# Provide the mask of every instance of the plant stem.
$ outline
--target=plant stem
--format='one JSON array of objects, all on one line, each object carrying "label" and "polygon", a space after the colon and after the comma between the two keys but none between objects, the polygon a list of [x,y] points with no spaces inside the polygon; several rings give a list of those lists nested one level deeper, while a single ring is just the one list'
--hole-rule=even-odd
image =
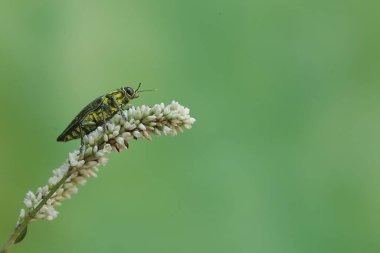
[{"label": "plant stem", "polygon": [[20,225],[16,228],[11,236],[8,241],[1,250],[0,253],[7,253],[9,250],[14,244],[17,239],[30,222],[35,216],[38,212],[46,203],[52,196],[65,182],[72,174],[75,170],[71,170],[74,168],[72,166],[68,171],[62,178],[49,192],[42,200],[25,218]]}]

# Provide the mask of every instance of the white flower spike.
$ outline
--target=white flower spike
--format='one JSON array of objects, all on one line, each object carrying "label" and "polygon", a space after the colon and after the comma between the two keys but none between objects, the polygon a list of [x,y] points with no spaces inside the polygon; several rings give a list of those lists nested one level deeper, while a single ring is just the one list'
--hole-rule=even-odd
[{"label": "white flower spike", "polygon": [[38,220],[48,220],[50,221],[58,217],[59,212],[55,209],[61,205],[64,200],[69,199],[73,193],[77,193],[79,185],[84,185],[89,177],[97,177],[99,166],[105,166],[108,160],[105,156],[113,150],[119,152],[129,148],[128,141],[143,138],[150,140],[152,134],[159,135],[162,133],[172,135],[176,135],[178,131],[182,132],[184,128],[189,129],[196,120],[189,115],[189,109],[184,107],[175,101],[166,106],[162,103],[149,107],[144,105],[140,107],[132,107],[122,112],[126,116],[124,117],[118,114],[108,121],[104,132],[101,126],[83,138],[84,145],[83,152],[76,150],[70,153],[65,163],[60,167],[54,170],[52,175],[48,180],[48,184],[38,188],[36,192],[29,191],[26,195],[24,202],[26,208],[21,209],[15,231],[1,252],[6,252],[9,247],[23,239],[26,233],[27,226],[30,222]]}]

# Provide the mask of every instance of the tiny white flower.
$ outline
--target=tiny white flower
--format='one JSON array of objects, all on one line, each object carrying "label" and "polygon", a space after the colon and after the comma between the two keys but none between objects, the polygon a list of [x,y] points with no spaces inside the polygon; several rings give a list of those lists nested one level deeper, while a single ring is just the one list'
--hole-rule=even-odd
[{"label": "tiny white flower", "polygon": [[32,191],[28,191],[26,196],[28,196],[26,197],[32,201],[34,201],[36,199],[35,195]]},{"label": "tiny white flower", "polygon": [[94,145],[95,141],[95,140],[93,135],[89,135],[88,140],[89,138],[89,143],[90,145]]},{"label": "tiny white flower", "polygon": [[89,161],[87,164],[90,166],[88,167],[93,167],[97,165],[99,163],[96,161]]},{"label": "tiny white flower", "polygon": [[85,184],[87,180],[83,177],[81,176],[79,176],[74,179],[74,180],[77,184],[82,185],[84,185]]},{"label": "tiny white flower", "polygon": [[93,150],[94,149],[90,146],[86,149],[85,154],[85,156],[88,156],[92,154]]},{"label": "tiny white flower", "polygon": [[75,186],[73,186],[67,189],[67,191],[71,194],[76,194],[78,192],[78,188]]},{"label": "tiny white flower", "polygon": [[126,139],[127,139],[127,138],[132,136],[130,132],[124,132],[122,135],[123,138]]},{"label": "tiny white flower", "polygon": [[80,168],[86,163],[84,162],[86,161],[82,160],[78,162],[77,167]]},{"label": "tiny white flower", "polygon": [[151,116],[147,116],[146,120],[148,121],[152,121],[156,120],[156,116],[154,115],[149,115]]},{"label": "tiny white flower", "polygon": [[56,184],[57,182],[58,184],[59,179],[57,177],[53,176],[54,177],[50,177],[48,181],[48,184],[52,186]]},{"label": "tiny white flower", "polygon": [[42,194],[45,195],[49,192],[49,188],[46,184],[43,188],[42,186]]},{"label": "tiny white flower", "polygon": [[170,108],[168,107],[166,107],[163,112],[164,115],[168,115],[170,112]]},{"label": "tiny white flower", "polygon": [[168,134],[172,131],[169,127],[165,126],[164,126],[162,130],[163,130],[164,134]]},{"label": "tiny white flower", "polygon": [[28,198],[25,198],[24,201],[24,203],[27,208],[31,208],[33,205],[32,201]]},{"label": "tiny white flower", "polygon": [[127,121],[126,123],[125,121],[124,128],[126,128],[128,130],[134,129],[130,126],[132,125]]},{"label": "tiny white flower", "polygon": [[139,129],[140,129],[144,131],[146,130],[146,126],[145,128],[144,124],[141,123],[138,125]]},{"label": "tiny white flower", "polygon": [[139,131],[135,130],[134,132],[133,130],[133,134],[136,138],[140,138],[141,137],[141,133]]},{"label": "tiny white flower", "polygon": [[71,194],[70,196],[69,192],[66,191],[62,193],[62,196],[66,198],[67,199],[71,199]]},{"label": "tiny white flower", "polygon": [[108,153],[112,151],[112,146],[111,145],[107,143],[107,144],[104,145],[103,151]]},{"label": "tiny white flower", "polygon": [[22,208],[20,211],[19,217],[22,219],[25,217],[25,209]]},{"label": "tiny white flower", "polygon": [[96,172],[95,172],[91,170],[89,172],[88,170],[88,175],[92,177],[95,177],[96,179],[97,175]]},{"label": "tiny white flower", "polygon": [[143,131],[143,135],[146,139],[151,140],[152,140],[152,138],[147,131]]},{"label": "tiny white flower", "polygon": [[98,158],[99,157],[105,156],[104,155],[103,151],[99,151],[94,155]]},{"label": "tiny white flower", "polygon": [[117,137],[116,140],[117,143],[124,146],[124,138],[122,137]]},{"label": "tiny white flower", "polygon": [[115,126],[113,123],[107,123],[106,125],[107,127],[105,128],[109,131],[107,132],[112,132],[114,130]]},{"label": "tiny white flower", "polygon": [[161,110],[160,106],[155,106],[154,109],[153,107],[155,116],[156,118],[158,114],[159,115],[161,112]]},{"label": "tiny white flower", "polygon": [[83,138],[83,140],[84,144],[88,144],[89,142],[89,135],[85,135]]},{"label": "tiny white flower", "polygon": [[188,118],[190,119],[186,119],[184,122],[184,124],[191,125],[195,122],[195,119],[193,118]]},{"label": "tiny white flower", "polygon": [[142,115],[141,111],[140,110],[136,110],[134,114],[134,117],[137,119],[141,119]]},{"label": "tiny white flower", "polygon": [[107,164],[108,160],[106,157],[100,157],[98,160],[99,164],[103,165],[104,166]]}]

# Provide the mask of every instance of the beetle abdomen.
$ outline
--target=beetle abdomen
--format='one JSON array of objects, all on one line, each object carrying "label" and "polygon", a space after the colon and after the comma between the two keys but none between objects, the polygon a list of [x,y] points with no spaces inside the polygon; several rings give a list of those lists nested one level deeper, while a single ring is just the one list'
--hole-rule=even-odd
[{"label": "beetle abdomen", "polygon": [[[76,117],[69,126],[57,139],[57,141],[66,142],[71,140],[78,139],[87,134],[95,130],[98,126],[102,126],[104,122],[108,121],[111,118],[118,112],[118,108],[111,106],[111,101],[106,97],[98,108],[94,110],[89,112],[81,118]],[[81,131],[80,124],[82,124],[82,133]]]}]

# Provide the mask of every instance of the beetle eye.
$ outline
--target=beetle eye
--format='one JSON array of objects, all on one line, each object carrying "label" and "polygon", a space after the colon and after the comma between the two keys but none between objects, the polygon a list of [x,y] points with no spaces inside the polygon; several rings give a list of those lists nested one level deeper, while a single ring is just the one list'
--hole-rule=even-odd
[{"label": "beetle eye", "polygon": [[126,87],[125,89],[128,94],[128,95],[132,96],[134,94],[134,90],[130,87]]}]

